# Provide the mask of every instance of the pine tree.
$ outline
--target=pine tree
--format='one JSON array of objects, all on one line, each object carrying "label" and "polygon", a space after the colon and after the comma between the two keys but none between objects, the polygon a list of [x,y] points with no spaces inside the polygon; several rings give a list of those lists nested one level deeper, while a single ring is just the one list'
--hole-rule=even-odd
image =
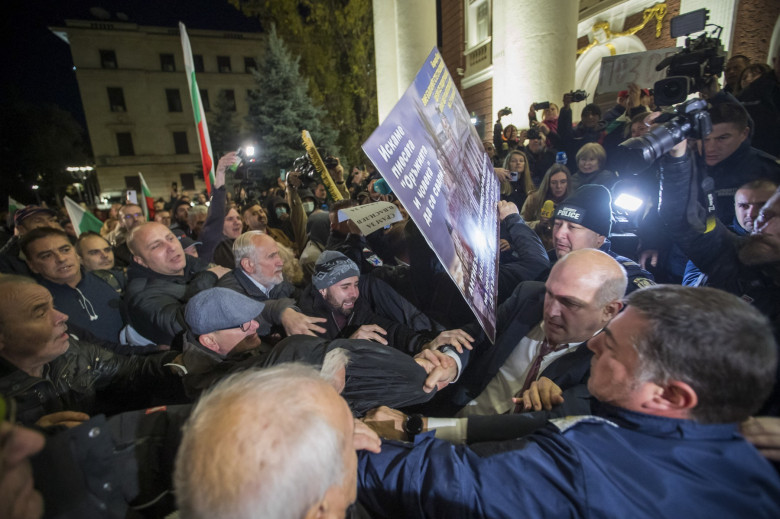
[{"label": "pine tree", "polygon": [[212,149],[217,159],[228,152],[236,149],[238,145],[240,126],[238,122],[234,120],[236,112],[235,100],[228,97],[226,90],[221,90],[218,95],[213,106],[215,108],[207,118],[209,127]]},{"label": "pine tree", "polygon": [[327,149],[330,154],[338,154],[335,146],[336,132],[323,122],[327,111],[316,106],[308,95],[308,81],[299,73],[299,59],[292,56],[273,26],[269,32],[265,55],[254,73],[257,88],[248,93],[249,113],[246,120],[253,137],[258,140],[259,152],[258,160],[264,174],[271,179],[281,168],[290,169],[294,160],[305,153],[301,138],[301,130],[305,129],[309,131],[318,147]]}]

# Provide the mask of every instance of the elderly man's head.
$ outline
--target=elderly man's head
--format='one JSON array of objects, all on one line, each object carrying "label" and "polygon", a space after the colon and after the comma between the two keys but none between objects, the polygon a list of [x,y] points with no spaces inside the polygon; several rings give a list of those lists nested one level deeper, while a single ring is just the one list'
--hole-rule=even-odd
[{"label": "elderly man's head", "polygon": [[52,296],[47,289],[28,278],[17,276],[0,276],[0,356],[23,371],[34,376],[39,376],[43,366],[65,352],[68,348],[67,322],[68,316],[54,308]]},{"label": "elderly man's head", "polygon": [[311,368],[295,365],[284,365],[274,368],[239,373],[223,381],[199,401],[185,429],[176,462],[174,478],[178,504],[183,517],[194,518],[230,517],[239,518],[262,517],[287,517],[304,518],[325,517],[342,518],[356,497],[356,456],[352,441],[354,421],[346,402]]},{"label": "elderly man's head", "polygon": [[544,326],[547,339],[555,344],[579,343],[587,340],[606,325],[622,308],[621,301],[627,288],[627,277],[624,269],[619,263],[607,254],[594,249],[584,249],[567,254],[555,264],[545,284],[546,291],[544,307]]},{"label": "elderly man's head", "polygon": [[126,204],[118,209],[118,217],[121,227],[127,231],[130,231],[136,227],[144,223],[146,219],[142,209],[139,205],[133,204]]},{"label": "elderly man's head", "polygon": [[182,275],[186,266],[186,257],[180,242],[170,229],[159,223],[150,222],[134,228],[131,232],[127,240],[128,247],[133,254],[134,261],[142,266],[160,274],[169,275]]},{"label": "elderly man's head", "polygon": [[201,205],[197,205],[188,209],[188,225],[195,237],[199,236],[202,229],[205,224],[208,214],[208,207]]},{"label": "elderly man's head", "polygon": [[189,328],[202,346],[224,357],[233,351],[238,352],[250,350],[259,346],[260,342],[256,332],[259,326],[260,315],[265,305],[228,288],[215,287],[200,292],[189,300],[185,309],[185,320]]},{"label": "elderly man's head", "polygon": [[94,232],[87,232],[81,234],[76,244],[76,249],[81,259],[82,263],[87,271],[113,269],[115,260],[113,251],[109,243],[101,236]]},{"label": "elderly man's head", "polygon": [[598,248],[603,244],[611,229],[611,195],[605,186],[589,184],[581,187],[561,204],[556,211],[553,229],[553,243],[557,256],[561,257],[569,252],[585,248]]},{"label": "elderly man's head", "polygon": [[360,271],[355,263],[343,254],[335,251],[324,251],[316,261],[314,273],[312,277],[312,283],[333,310],[347,316],[351,314],[354,309],[355,303],[360,294],[358,289]]},{"label": "elderly man's head", "polygon": [[19,243],[21,250],[24,254],[29,268],[34,273],[53,283],[75,285],[81,280],[80,259],[67,234],[60,229],[49,227],[39,227],[23,235]]},{"label": "elderly man's head", "polygon": [[283,273],[284,261],[280,254],[278,244],[268,235],[260,231],[249,231],[239,236],[232,245],[237,268],[241,268],[243,272],[269,290],[283,281]]},{"label": "elderly man's head", "polygon": [[770,392],[774,381],[777,358],[777,349],[769,321],[753,307],[738,297],[712,288],[659,285],[636,291],[627,298],[627,309],[610,322],[601,334],[587,343],[594,354],[588,386],[590,393],[600,400],[637,412],[710,423],[740,422],[757,412]]}]

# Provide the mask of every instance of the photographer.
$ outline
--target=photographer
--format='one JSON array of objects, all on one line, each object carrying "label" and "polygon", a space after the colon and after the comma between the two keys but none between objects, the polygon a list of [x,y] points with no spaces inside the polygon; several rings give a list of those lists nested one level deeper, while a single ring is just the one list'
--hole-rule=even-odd
[{"label": "photographer", "polygon": [[594,103],[588,104],[582,109],[580,122],[574,127],[572,122],[573,118],[572,114],[571,103],[576,101],[573,95],[579,92],[570,92],[563,95],[563,106],[560,111],[557,136],[559,140],[558,149],[566,152],[568,159],[567,166],[571,169],[575,169],[575,158],[582,145],[593,142],[602,143],[605,135],[606,123],[601,120],[601,109]]},{"label": "photographer", "polygon": [[[771,319],[776,339],[780,329],[780,301],[777,296],[780,277],[780,221],[777,217],[780,212],[780,191],[776,191],[761,209],[750,237],[740,238],[728,230],[723,223],[714,219],[714,228],[705,227],[704,210],[697,201],[692,157],[687,148],[687,143],[684,139],[660,160],[662,200],[659,209],[659,215],[674,241],[708,278],[708,286],[731,292],[750,302]],[[763,414],[779,415],[780,411],[780,397],[777,380],[773,392],[763,409]]]},{"label": "photographer", "polygon": [[506,107],[498,111],[497,120],[494,126],[493,138],[494,144],[499,161],[504,161],[509,152],[519,148],[524,141],[524,137],[519,134],[517,128],[511,124],[504,128],[501,122],[501,118],[507,115],[511,115],[512,111],[510,108]]}]

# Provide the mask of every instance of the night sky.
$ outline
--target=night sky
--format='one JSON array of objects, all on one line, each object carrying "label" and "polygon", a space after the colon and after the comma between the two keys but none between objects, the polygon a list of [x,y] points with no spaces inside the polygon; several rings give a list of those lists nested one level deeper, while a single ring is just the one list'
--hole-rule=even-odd
[{"label": "night sky", "polygon": [[261,30],[259,22],[248,19],[223,0],[6,0],[2,25],[2,77],[0,92],[3,100],[15,99],[35,103],[53,103],[70,112],[82,126],[86,127],[69,46],[53,34],[47,27],[64,25],[66,19],[97,19],[90,9],[98,7],[114,21],[120,21],[116,13],[125,13],[129,21],[144,25],[176,27],[180,20],[189,28],[227,30],[253,32]]}]

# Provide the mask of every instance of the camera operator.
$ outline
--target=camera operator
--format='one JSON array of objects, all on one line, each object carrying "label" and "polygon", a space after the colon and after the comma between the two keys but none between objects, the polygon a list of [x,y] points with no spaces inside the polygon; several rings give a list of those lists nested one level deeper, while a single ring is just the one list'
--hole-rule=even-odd
[{"label": "camera operator", "polygon": [[[776,191],[761,209],[750,236],[742,238],[729,231],[723,223],[713,219],[714,227],[705,226],[703,208],[698,204],[693,185],[693,160],[687,149],[687,141],[683,140],[660,160],[662,200],[659,209],[659,215],[674,241],[708,277],[708,285],[733,293],[750,302],[771,319],[776,339],[780,333],[780,300],[777,296],[780,285],[780,190]],[[778,415],[780,411],[780,395],[777,380],[772,394],[766,403],[762,414]]]}]

